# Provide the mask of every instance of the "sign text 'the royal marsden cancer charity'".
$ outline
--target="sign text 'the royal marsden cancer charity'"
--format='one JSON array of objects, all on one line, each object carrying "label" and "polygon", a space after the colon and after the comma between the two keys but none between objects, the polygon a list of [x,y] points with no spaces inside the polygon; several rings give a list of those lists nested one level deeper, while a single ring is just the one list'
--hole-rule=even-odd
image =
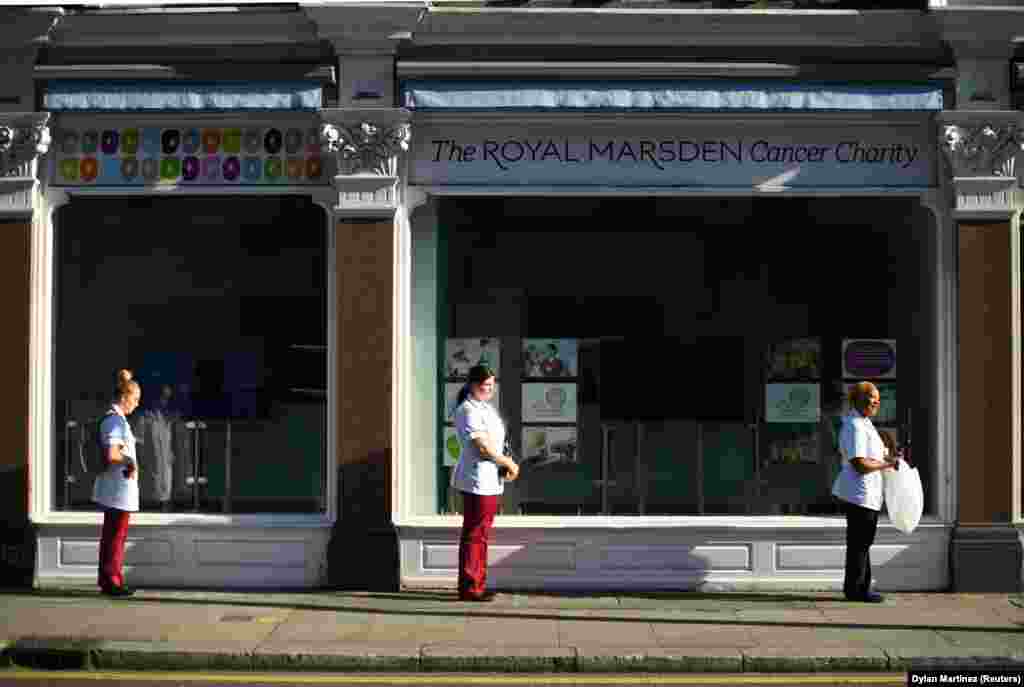
[{"label": "sign text 'the royal marsden cancer charity'", "polygon": [[477,143],[464,143],[451,139],[432,139],[433,162],[476,163],[492,162],[500,170],[507,170],[519,163],[544,163],[568,165],[600,163],[643,164],[661,170],[674,165],[695,163],[714,164],[746,163],[803,164],[825,163],[885,165],[905,169],[913,165],[920,156],[919,146],[902,143],[869,143],[856,140],[845,140],[830,144],[773,143],[764,139],[752,140],[646,140],[588,139],[584,140],[507,138],[500,140],[484,139]]}]

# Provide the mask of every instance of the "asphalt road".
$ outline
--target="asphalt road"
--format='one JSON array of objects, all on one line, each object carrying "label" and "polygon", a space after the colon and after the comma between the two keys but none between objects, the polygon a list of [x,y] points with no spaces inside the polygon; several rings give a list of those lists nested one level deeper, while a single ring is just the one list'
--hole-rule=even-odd
[{"label": "asphalt road", "polygon": [[13,670],[0,672],[0,685],[16,687],[98,687],[102,686],[137,687],[280,687],[291,685],[298,687],[390,687],[395,686],[434,687],[609,687],[613,685],[627,687],[647,687],[652,685],[707,687],[824,687],[862,685],[907,685],[907,676],[903,673],[772,675],[740,674],[670,674],[561,675],[521,674],[517,675],[379,674],[250,673],[118,672],[37,671]]}]

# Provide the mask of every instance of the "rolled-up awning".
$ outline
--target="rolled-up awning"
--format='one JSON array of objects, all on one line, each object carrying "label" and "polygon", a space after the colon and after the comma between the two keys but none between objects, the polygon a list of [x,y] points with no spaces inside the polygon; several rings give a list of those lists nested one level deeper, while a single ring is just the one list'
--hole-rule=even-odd
[{"label": "rolled-up awning", "polygon": [[943,109],[942,85],[935,83],[904,84],[792,83],[773,81],[739,83],[719,80],[699,81],[618,82],[510,81],[408,80],[402,84],[403,107],[416,110],[694,110],[702,111],[733,110],[771,111],[788,110],[817,111],[938,111]]},{"label": "rolled-up awning", "polygon": [[92,81],[71,79],[47,81],[43,101],[45,109],[51,111],[240,111],[253,110],[291,111],[314,110],[322,108],[322,85],[314,81],[283,81],[197,82],[176,80],[170,81],[128,81],[124,80]]}]

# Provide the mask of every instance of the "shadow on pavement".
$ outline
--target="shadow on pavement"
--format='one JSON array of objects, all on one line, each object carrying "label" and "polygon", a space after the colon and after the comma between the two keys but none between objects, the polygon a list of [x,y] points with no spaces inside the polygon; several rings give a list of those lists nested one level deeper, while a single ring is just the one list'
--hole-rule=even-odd
[{"label": "shadow on pavement", "polygon": [[[936,625],[848,622],[776,621],[760,619],[692,618],[672,618],[673,610],[657,609],[622,609],[636,612],[646,610],[650,613],[633,617],[609,615],[607,607],[580,613],[580,609],[539,609],[524,611],[500,601],[485,606],[457,600],[454,592],[447,593],[369,594],[359,597],[372,601],[384,599],[413,602],[444,602],[446,606],[410,609],[379,607],[372,605],[305,603],[298,601],[279,602],[256,596],[251,600],[204,598],[147,597],[144,590],[137,596],[125,599],[109,600],[90,590],[0,590],[0,594],[49,598],[70,598],[99,601],[121,605],[208,605],[269,608],[418,617],[467,617],[512,620],[558,620],[603,623],[656,623],[667,625],[711,625],[747,627],[873,630],[951,631],[960,632],[1024,634],[1024,627],[976,627],[957,625]],[[845,605],[852,608],[860,605],[839,599],[784,594],[780,595],[748,595],[758,597],[769,596],[778,601],[814,600]],[[734,594],[703,594],[690,596],[679,595],[671,598],[713,600],[740,599]],[[554,598],[583,598],[595,595],[547,594],[542,595]],[[667,598],[653,595],[630,595],[630,598]],[[353,593],[345,593],[341,598],[352,599]],[[321,597],[328,595],[322,592],[315,595]]]}]

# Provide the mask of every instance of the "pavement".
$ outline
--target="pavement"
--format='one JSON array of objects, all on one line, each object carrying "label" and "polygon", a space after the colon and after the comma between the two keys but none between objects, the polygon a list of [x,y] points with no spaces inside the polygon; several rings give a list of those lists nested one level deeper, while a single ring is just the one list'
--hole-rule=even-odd
[{"label": "pavement", "polygon": [[1024,667],[1024,596],[1017,594],[890,593],[883,604],[851,603],[834,593],[701,593],[589,594],[499,593],[491,604],[460,602],[450,590],[383,593],[336,591],[281,592],[142,589],[130,599],[109,599],[90,589],[22,590],[0,590],[0,653],[4,667],[122,670],[356,671],[447,672],[692,672],[753,673],[864,671],[894,672],[921,668]]}]

